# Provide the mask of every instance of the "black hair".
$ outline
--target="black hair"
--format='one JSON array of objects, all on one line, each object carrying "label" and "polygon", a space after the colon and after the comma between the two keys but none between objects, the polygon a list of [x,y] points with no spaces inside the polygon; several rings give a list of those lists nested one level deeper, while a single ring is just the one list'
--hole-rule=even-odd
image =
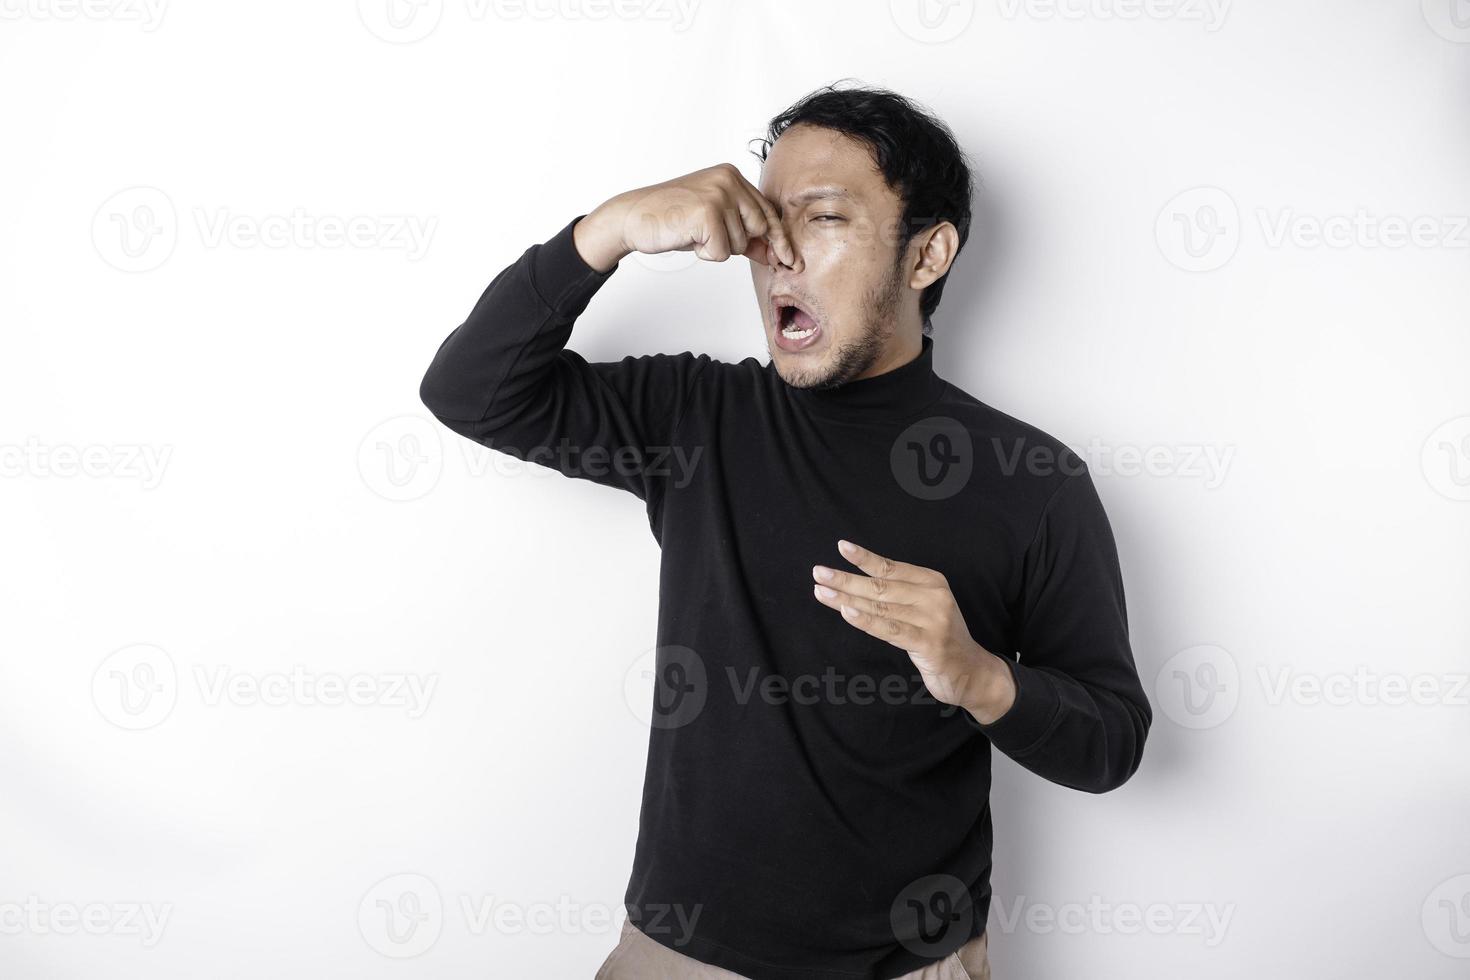
[{"label": "black hair", "polygon": [[[973,186],[970,164],[950,129],[928,109],[890,90],[868,86],[838,88],[844,79],[811,92],[771,120],[757,155],[764,164],[771,146],[790,126],[803,123],[837,131],[866,145],[886,182],[903,201],[902,226],[906,233],[901,244],[906,246],[913,236],[939,222],[949,220],[959,233],[956,257],[969,237]],[[924,289],[920,302],[926,335],[931,331],[930,316],[938,307],[949,272]]]}]

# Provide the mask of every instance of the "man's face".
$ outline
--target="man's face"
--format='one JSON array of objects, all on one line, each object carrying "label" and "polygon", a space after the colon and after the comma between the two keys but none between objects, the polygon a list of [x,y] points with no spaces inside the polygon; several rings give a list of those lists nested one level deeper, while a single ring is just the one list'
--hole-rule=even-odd
[{"label": "man's face", "polygon": [[799,259],[794,270],[773,257],[771,265],[752,262],[752,275],[772,362],[781,377],[793,387],[827,387],[862,377],[884,356],[902,315],[918,320],[917,291],[909,288],[901,263],[908,253],[898,232],[903,202],[886,183],[866,146],[832,130],[799,123],[784,132],[767,153],[759,190],[774,203]]}]

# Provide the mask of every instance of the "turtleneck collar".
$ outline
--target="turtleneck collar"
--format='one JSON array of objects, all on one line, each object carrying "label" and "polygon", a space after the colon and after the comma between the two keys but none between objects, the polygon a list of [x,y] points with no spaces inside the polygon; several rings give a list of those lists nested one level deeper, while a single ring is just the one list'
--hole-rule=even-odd
[{"label": "turtleneck collar", "polygon": [[911,360],[882,374],[847,382],[832,388],[818,389],[790,387],[780,378],[772,362],[767,362],[765,370],[784,386],[793,402],[815,415],[857,421],[897,420],[913,416],[937,399],[944,389],[946,383],[932,370],[933,343],[931,335],[921,337],[921,352]]}]

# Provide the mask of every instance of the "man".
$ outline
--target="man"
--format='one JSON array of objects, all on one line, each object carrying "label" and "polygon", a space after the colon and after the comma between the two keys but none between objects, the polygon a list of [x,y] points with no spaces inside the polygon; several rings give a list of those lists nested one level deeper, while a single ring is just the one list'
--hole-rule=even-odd
[{"label": "man", "polygon": [[[465,321],[442,344],[422,383],[422,400],[451,429],[482,443],[639,496],[662,551],[654,713],[625,932],[598,977],[748,977],[757,980],[985,976],[992,836],[988,801],[991,745],[1049,781],[1097,793],[1119,786],[1137,769],[1151,718],[1129,647],[1123,587],[1110,527],[1084,464],[1059,441],[980,402],[935,374],[930,318],[970,227],[971,172],[946,126],[886,89],[825,87],[771,121],[759,189],[726,164],[616,196],[527,251],[493,280]],[[727,363],[685,351],[592,364],[566,347],[575,320],[627,254],[677,250],[717,263],[742,254],[749,262],[770,359]]]}]

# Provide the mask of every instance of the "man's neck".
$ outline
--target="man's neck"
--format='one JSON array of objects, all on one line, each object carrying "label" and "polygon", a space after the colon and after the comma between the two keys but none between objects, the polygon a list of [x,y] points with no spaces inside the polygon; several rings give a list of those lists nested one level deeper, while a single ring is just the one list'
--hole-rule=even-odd
[{"label": "man's neck", "polygon": [[895,331],[884,351],[872,366],[852,380],[859,380],[877,376],[899,368],[917,358],[922,350],[922,331],[916,326],[912,329],[902,328]]}]

